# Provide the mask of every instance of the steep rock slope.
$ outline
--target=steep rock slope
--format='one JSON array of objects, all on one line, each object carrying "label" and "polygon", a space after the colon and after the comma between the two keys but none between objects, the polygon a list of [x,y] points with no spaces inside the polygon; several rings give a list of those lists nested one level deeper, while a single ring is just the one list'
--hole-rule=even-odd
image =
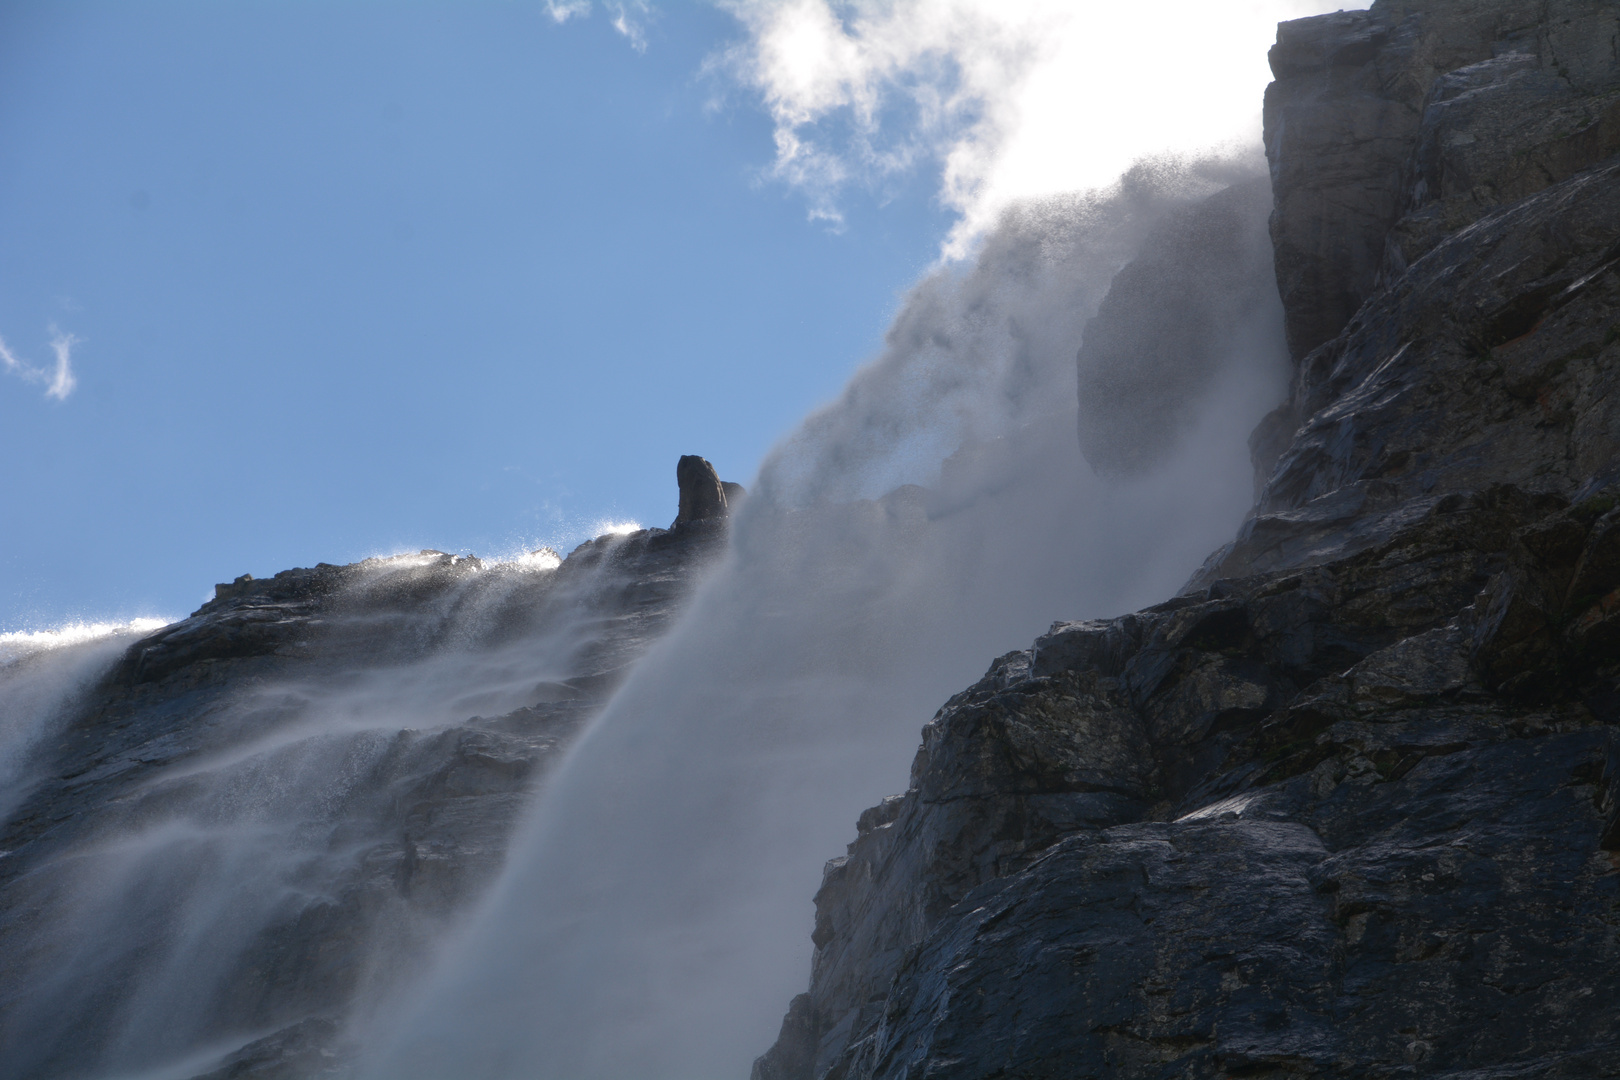
[{"label": "steep rock slope", "polygon": [[847,855],[829,864],[817,903],[811,990],[794,1001],[776,1045],[755,1065],[755,1080],[874,1077],[1620,1076],[1620,493],[1613,487],[1620,384],[1620,164],[1609,126],[1620,73],[1620,13],[1611,3],[1378,3],[1371,9],[1282,25],[1267,105],[1278,276],[1299,371],[1291,398],[1255,435],[1262,496],[1238,539],[1210,559],[1180,598],[1116,620],[1061,625],[946,704],[926,729],[908,790],[866,813]]},{"label": "steep rock slope", "polygon": [[1492,208],[1544,188],[1620,150],[1620,83],[1614,72],[1620,13],[1608,0],[1379,0],[1368,9],[1283,23],[1269,58],[1276,79],[1265,95],[1265,138],[1276,200],[1272,229],[1290,347],[1299,358],[1337,334],[1370,294],[1434,243]]},{"label": "steep rock slope", "polygon": [[80,702],[46,747],[35,788],[0,830],[0,1077],[120,1076],[159,1065],[171,1076],[286,1078],[326,1075],[341,1064],[343,1025],[378,1002],[500,867],[508,837],[533,786],[646,647],[667,627],[697,577],[725,547],[723,486],[705,460],[681,459],[682,517],[672,527],[590,540],[562,561],[547,551],[507,564],[433,552],[237,579],[191,616],[137,642]]}]

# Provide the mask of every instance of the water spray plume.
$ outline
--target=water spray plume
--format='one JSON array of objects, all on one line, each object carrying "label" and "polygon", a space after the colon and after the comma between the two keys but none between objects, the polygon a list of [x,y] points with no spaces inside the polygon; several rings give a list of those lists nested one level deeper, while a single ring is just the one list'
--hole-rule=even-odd
[{"label": "water spray plume", "polygon": [[[824,859],[842,848],[860,811],[901,786],[921,727],[941,701],[979,675],[989,657],[1025,645],[1053,619],[1115,614],[1169,596],[1238,523],[1252,495],[1246,435],[1282,393],[1286,368],[1275,289],[1212,349],[1202,383],[1186,389],[1182,429],[1162,431],[1159,463],[1125,483],[1102,480],[1080,454],[1074,427],[1075,347],[1119,270],[1168,219],[1255,172],[1252,161],[1170,160],[1145,164],[1106,192],[1027,203],[1005,214],[971,270],[938,272],[918,286],[895,321],[884,353],[772,453],[739,513],[729,555],[668,637],[654,647],[544,789],[515,841],[505,874],[443,952],[437,972],[374,1031],[367,1077],[704,1078],[745,1075],[808,974],[809,903]],[[1238,217],[1245,238],[1263,243],[1266,206],[1246,201]],[[1269,283],[1269,262],[1246,271]]]}]

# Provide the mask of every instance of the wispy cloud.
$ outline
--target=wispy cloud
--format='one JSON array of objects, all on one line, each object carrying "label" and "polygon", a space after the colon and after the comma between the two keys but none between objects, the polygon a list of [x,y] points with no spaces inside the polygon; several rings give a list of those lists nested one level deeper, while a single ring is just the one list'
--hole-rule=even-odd
[{"label": "wispy cloud", "polygon": [[838,223],[841,202],[852,185],[878,186],[919,169],[937,170],[939,199],[959,217],[943,253],[961,256],[1014,200],[1106,185],[1138,158],[1170,152],[1197,152],[1228,143],[1257,143],[1261,93],[1269,75],[1265,58],[1277,21],[1340,7],[1338,0],[1164,0],[1150,5],[1061,0],[714,0],[742,24],[744,38],[709,64],[758,95],[774,122],[775,156],[769,175],[803,192],[811,218]]},{"label": "wispy cloud", "polygon": [[[611,20],[611,24],[637,52],[645,52],[647,47],[647,26],[654,14],[650,0],[606,0],[603,5]],[[545,0],[545,9],[552,19],[560,24],[590,15],[593,9],[592,0]]]},{"label": "wispy cloud", "polygon": [[75,389],[77,381],[71,366],[71,348],[81,340],[71,334],[63,332],[53,325],[50,329],[51,336],[50,347],[54,354],[54,365],[49,367],[37,367],[17,357],[0,338],[0,366],[8,373],[29,382],[45,386],[45,396],[59,401],[66,399]]},{"label": "wispy cloud", "polygon": [[[1149,5],[1102,0],[709,0],[738,21],[742,36],[708,58],[703,71],[722,87],[738,87],[764,107],[773,122],[774,155],[763,174],[801,193],[810,218],[839,229],[850,190],[865,188],[882,196],[899,181],[922,174],[936,176],[938,200],[957,217],[940,254],[957,259],[972,250],[1011,204],[1026,199],[1108,186],[1137,160],[1258,145],[1261,96],[1270,76],[1266,56],[1279,21],[1341,8],[1342,0],[1161,0]],[[646,51],[649,24],[659,14],[650,0],[601,0],[600,7],[634,50]],[[541,0],[558,24],[589,17],[598,5],[591,0]]]},{"label": "wispy cloud", "polygon": [[628,2],[611,2],[604,5],[612,16],[612,25],[629,43],[637,52],[645,52],[647,47],[646,26],[652,15],[652,10],[647,0],[628,0]]},{"label": "wispy cloud", "polygon": [[558,23],[564,23],[575,17],[582,17],[589,14],[592,6],[589,0],[546,0],[545,5],[548,14]]}]

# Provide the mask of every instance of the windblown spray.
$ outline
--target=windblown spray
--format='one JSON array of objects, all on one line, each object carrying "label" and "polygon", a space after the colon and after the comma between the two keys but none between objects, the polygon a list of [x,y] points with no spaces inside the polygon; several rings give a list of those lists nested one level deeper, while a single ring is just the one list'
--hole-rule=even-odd
[{"label": "windblown spray", "polygon": [[[769,458],[735,527],[729,559],[581,739],[530,812],[500,882],[444,951],[437,971],[371,1037],[367,1077],[694,1080],[744,1076],[808,974],[812,899],[823,860],[841,850],[861,809],[902,785],[920,726],[952,691],[972,681],[994,654],[1025,646],[1054,619],[1110,615],[1170,596],[1207,553],[1230,535],[1251,500],[1247,433],[1282,393],[1286,364],[1268,258],[1244,271],[1212,264],[1186,274],[1257,274],[1262,302],[1249,304],[1199,360],[1208,369],[1180,382],[1179,429],[1156,433],[1163,452],[1127,480],[1102,481],[1081,455],[1075,433],[1076,349],[1113,280],[1167,220],[1253,171],[1217,162],[1162,162],[1137,168],[1109,192],[1022,204],[1007,214],[969,270],[942,269],[918,286],[894,321],[884,353],[854,379],[838,401],[807,419]],[[1266,252],[1264,200],[1239,200],[1240,240]]]}]

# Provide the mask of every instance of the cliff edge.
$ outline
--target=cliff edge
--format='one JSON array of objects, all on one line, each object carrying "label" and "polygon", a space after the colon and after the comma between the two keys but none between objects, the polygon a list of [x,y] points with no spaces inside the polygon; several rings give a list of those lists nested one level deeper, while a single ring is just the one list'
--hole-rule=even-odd
[{"label": "cliff edge", "polygon": [[700,457],[679,459],[680,515],[671,528],[598,536],[563,558],[548,549],[502,563],[434,551],[237,578],[190,616],[133,643],[111,669],[76,696],[44,744],[17,808],[0,825],[0,1026],[0,1078],[146,1075],[271,1080],[347,1075],[346,1027],[364,1020],[407,973],[417,970],[451,919],[495,878],[531,794],[726,550],[728,503],[743,495]]},{"label": "cliff edge", "polygon": [[1594,1077],[1620,1074],[1620,446],[1620,7],[1595,0],[1380,0],[1370,8],[1280,25],[1265,113],[1276,271],[1296,373],[1291,396],[1253,436],[1261,495],[1242,531],[1171,601],[1115,620],[1057,624],[1030,648],[1003,656],[927,724],[907,791],[865,812],[847,854],[829,863],[817,898],[812,981],[753,1070],[755,1080],[1036,1077]]}]

